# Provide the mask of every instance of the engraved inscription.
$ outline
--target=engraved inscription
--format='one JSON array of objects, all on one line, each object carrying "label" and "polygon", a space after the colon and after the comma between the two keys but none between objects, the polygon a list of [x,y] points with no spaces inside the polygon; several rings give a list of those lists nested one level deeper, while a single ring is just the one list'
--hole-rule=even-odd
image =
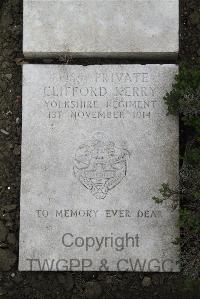
[{"label": "engraved inscription", "polygon": [[73,169],[75,177],[78,179],[81,184],[91,191],[92,194],[98,199],[102,199],[106,197],[109,191],[117,186],[123,179],[127,173],[127,157],[131,156],[124,143],[121,147],[116,146],[114,142],[110,139],[102,132],[96,132],[92,138],[92,139],[80,145],[76,152],[75,156]]}]

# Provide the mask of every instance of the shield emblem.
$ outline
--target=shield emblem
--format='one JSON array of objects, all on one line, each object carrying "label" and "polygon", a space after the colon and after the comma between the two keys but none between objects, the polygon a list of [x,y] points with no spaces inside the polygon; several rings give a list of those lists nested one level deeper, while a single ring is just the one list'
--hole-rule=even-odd
[{"label": "shield emblem", "polygon": [[130,155],[127,149],[123,147],[117,147],[114,142],[103,133],[99,132],[94,134],[92,138],[79,146],[75,154],[73,170],[75,176],[83,186],[89,190],[97,199],[104,199],[110,190],[114,188],[119,184],[127,174],[127,159]]}]

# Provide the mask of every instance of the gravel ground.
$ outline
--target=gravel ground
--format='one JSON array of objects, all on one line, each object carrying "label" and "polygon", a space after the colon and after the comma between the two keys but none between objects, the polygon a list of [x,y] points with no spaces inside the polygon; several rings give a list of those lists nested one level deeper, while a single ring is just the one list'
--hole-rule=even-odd
[{"label": "gravel ground", "polygon": [[[198,298],[198,285],[188,286],[181,274],[115,273],[98,272],[72,273],[66,273],[18,272],[17,267],[19,220],[20,184],[21,118],[21,64],[24,63],[22,52],[22,0],[0,0],[0,272],[0,298],[29,298],[33,299],[54,298],[65,299],[69,298],[76,299],[86,298],[91,299],[99,298],[103,299],[150,298]],[[186,61],[190,65],[200,65],[200,0],[181,0],[180,53],[178,62]]]}]

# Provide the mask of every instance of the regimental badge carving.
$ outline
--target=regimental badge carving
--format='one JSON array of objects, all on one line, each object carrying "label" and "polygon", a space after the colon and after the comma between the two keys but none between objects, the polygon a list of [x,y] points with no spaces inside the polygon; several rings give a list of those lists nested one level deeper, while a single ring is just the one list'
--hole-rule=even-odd
[{"label": "regimental badge carving", "polygon": [[127,147],[125,142],[122,142],[120,146],[118,146],[105,134],[101,132],[96,132],[91,139],[84,143],[79,146],[75,154],[73,170],[75,176],[83,186],[90,190],[93,195],[98,199],[104,199],[107,195],[109,191],[117,186],[123,179],[127,173],[127,161],[130,154],[126,147]]}]

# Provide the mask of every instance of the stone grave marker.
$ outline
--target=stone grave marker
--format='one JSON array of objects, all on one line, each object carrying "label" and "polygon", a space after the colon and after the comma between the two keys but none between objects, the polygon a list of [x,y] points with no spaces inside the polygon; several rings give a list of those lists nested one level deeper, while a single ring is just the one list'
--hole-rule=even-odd
[{"label": "stone grave marker", "polygon": [[178,38],[179,24],[179,0],[106,0],[24,0],[23,50],[25,57],[59,57],[63,56],[83,57],[108,57],[161,58],[175,58],[178,52],[179,44]]},{"label": "stone grave marker", "polygon": [[178,211],[172,211],[170,203],[158,205],[151,198],[157,195],[162,183],[168,183],[173,188],[178,186],[178,118],[171,116],[167,116],[163,96],[170,90],[174,76],[178,70],[177,65],[93,65],[89,66],[67,65],[35,65],[23,65],[23,105],[21,197],[19,269],[25,271],[81,271],[154,271],[158,272],[177,271],[178,247],[172,243],[179,234],[177,227]]}]

